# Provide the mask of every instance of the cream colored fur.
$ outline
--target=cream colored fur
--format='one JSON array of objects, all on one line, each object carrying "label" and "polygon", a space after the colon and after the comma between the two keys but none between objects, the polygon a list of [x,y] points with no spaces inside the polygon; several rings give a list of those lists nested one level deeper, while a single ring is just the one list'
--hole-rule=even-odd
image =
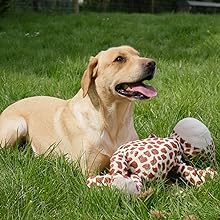
[{"label": "cream colored fur", "polygon": [[[149,59],[140,57],[136,50],[128,46],[121,46],[102,51],[94,57],[91,57],[90,61],[81,81],[81,88],[75,96],[68,100],[63,100],[55,97],[39,96],[26,98],[11,105],[3,111],[0,117],[0,142],[2,147],[10,145],[14,145],[16,141],[25,138],[31,141],[33,151],[37,154],[49,153],[53,147],[53,153],[61,154],[65,154],[72,160],[76,160],[80,158],[80,164],[83,171],[92,173],[96,170],[101,170],[109,165],[109,159],[119,146],[126,142],[137,139],[138,137],[133,124],[133,99],[118,94],[115,90],[115,86],[120,83],[127,82],[134,82],[140,80],[143,74],[143,63]],[[123,63],[117,63],[113,62],[115,58],[120,55],[126,56],[127,60]]]}]

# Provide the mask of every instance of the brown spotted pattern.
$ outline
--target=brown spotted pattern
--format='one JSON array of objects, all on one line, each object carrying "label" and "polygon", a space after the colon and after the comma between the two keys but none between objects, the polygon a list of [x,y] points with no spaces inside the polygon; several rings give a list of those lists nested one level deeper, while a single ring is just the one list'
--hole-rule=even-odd
[{"label": "brown spotted pattern", "polygon": [[[119,147],[117,151],[113,155],[110,161],[110,170],[109,174],[90,177],[87,180],[87,184],[89,187],[93,185],[105,185],[110,186],[118,176],[122,176],[126,179],[133,181],[136,185],[138,191],[141,191],[142,185],[142,180],[150,181],[160,179],[165,179],[169,171],[173,170],[180,174],[182,178],[191,184],[196,185],[200,185],[205,182],[205,178],[208,176],[214,177],[215,171],[208,167],[206,170],[200,170],[187,165],[181,161],[183,149],[184,140],[180,139],[170,138],[159,138],[155,136],[149,136],[151,137],[142,140],[138,140],[129,142]],[[191,150],[189,144],[185,147],[190,149],[190,153],[195,153]],[[193,150],[197,152],[197,148]]]}]

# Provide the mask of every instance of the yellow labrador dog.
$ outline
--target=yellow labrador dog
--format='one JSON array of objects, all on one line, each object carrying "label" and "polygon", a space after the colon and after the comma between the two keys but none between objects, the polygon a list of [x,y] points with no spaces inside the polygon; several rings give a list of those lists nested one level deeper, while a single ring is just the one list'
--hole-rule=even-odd
[{"label": "yellow labrador dog", "polygon": [[143,84],[143,80],[152,80],[155,70],[155,63],[152,59],[141,57],[137,51],[131,47],[127,46],[121,46],[112,48],[100,52],[95,57],[91,57],[87,68],[85,71],[81,81],[81,88],[73,98],[68,100],[64,100],[53,97],[41,96],[26,98],[11,105],[4,110],[0,117],[0,142],[2,147],[13,145],[19,140],[28,139],[31,143],[33,150],[36,154],[44,154],[49,152],[52,146],[54,152],[60,154],[65,154],[72,160],[80,158],[80,164],[83,171],[91,173],[97,170],[101,170],[109,165],[109,159],[119,146],[124,143],[138,138],[137,134],[134,128],[132,115],[133,111],[132,105],[134,100],[143,100],[148,99],[157,95],[156,90],[151,86]]}]

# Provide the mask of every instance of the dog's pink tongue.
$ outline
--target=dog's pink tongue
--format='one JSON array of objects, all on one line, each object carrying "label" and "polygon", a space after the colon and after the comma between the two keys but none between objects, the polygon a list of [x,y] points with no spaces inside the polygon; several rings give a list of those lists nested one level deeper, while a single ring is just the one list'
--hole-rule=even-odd
[{"label": "dog's pink tongue", "polygon": [[155,97],[157,94],[157,92],[155,88],[151,86],[143,84],[132,84],[134,85],[129,85],[129,87],[125,90],[133,92],[138,92],[142,94],[147,97]]}]

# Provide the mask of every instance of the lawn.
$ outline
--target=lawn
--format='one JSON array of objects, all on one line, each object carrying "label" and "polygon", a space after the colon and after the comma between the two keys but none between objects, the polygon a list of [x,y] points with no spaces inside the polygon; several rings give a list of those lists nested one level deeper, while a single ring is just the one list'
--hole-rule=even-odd
[{"label": "lawn", "polygon": [[[0,112],[10,104],[25,97],[39,95],[50,95],[67,99],[72,97],[80,87],[80,79],[90,56],[103,49],[124,44],[130,45],[138,49],[143,56],[154,58],[157,63],[157,74],[152,83],[158,90],[158,96],[150,101],[136,103],[135,114],[135,126],[141,139],[153,132],[160,136],[167,136],[178,121],[184,117],[191,116],[201,120],[209,127],[216,145],[217,161],[220,160],[219,147],[220,129],[220,15],[180,14],[160,14],[156,15],[144,14],[96,13],[83,13],[77,16],[70,14],[30,14],[26,13],[7,16],[1,19],[0,26]],[[154,193],[144,200],[126,195],[118,191],[105,188],[96,188],[90,189],[85,186],[85,178],[75,164],[68,163],[64,157],[57,158],[40,156],[34,158],[28,144],[25,150],[11,149],[4,149],[0,151],[0,219],[78,219],[87,220],[100,219],[117,220],[156,219],[152,213],[156,210],[164,212],[167,220],[186,219],[188,215],[193,215],[200,219],[220,219],[220,184],[219,177],[199,188],[187,186],[180,180],[173,184],[161,182],[146,184],[146,188],[150,186],[154,188]]]}]

